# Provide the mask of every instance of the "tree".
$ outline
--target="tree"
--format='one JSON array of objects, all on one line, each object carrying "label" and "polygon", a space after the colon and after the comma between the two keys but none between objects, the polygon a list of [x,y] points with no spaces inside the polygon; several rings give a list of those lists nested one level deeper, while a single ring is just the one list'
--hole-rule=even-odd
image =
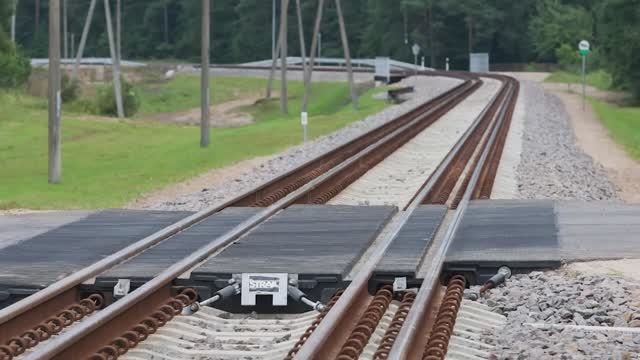
[{"label": "tree", "polygon": [[603,7],[600,24],[600,39],[599,43],[608,68],[613,76],[614,84],[628,88],[634,96],[635,100],[640,102],[640,29],[638,25],[640,21],[640,0],[606,0]]},{"label": "tree", "polygon": [[30,66],[29,62],[22,54],[11,40],[5,29],[9,28],[10,20],[14,10],[11,2],[5,1],[0,3],[0,88],[15,88],[26,82],[30,73]]},{"label": "tree", "polygon": [[260,2],[257,6],[254,0],[239,0],[234,10],[238,17],[235,23],[235,27],[244,30],[234,35],[231,44],[231,49],[234,59],[241,61],[249,61],[254,60],[259,57],[266,59],[271,59],[271,32],[266,25],[271,23],[272,15],[271,1],[266,1]]},{"label": "tree", "polygon": [[[433,15],[434,5],[433,7],[434,0],[402,0],[402,8],[407,12],[423,14],[422,22],[424,23],[424,32],[426,39],[426,47],[423,46],[423,52],[428,53],[430,56],[429,67],[436,67],[436,52],[435,46],[436,42],[434,36]],[[422,33],[419,30],[418,33]]]},{"label": "tree", "polygon": [[530,23],[530,29],[534,46],[539,57],[544,60],[555,60],[555,51],[563,44],[576,44],[582,39],[593,40],[593,20],[592,15],[588,10],[581,6],[567,5],[554,0],[545,0],[538,5],[537,11],[537,15],[533,17]]}]

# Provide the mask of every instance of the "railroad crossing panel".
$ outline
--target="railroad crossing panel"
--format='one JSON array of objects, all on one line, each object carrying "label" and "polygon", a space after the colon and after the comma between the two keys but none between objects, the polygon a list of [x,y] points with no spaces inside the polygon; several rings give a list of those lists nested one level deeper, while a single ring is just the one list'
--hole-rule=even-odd
[{"label": "railroad crossing panel", "polygon": [[375,272],[379,276],[387,276],[415,278],[423,257],[431,244],[442,222],[447,211],[446,205],[422,205],[417,208],[407,221],[387,250],[384,257],[378,265]]},{"label": "railroad crossing panel", "polygon": [[238,208],[227,208],[209,217],[203,221],[183,231],[151,248],[140,255],[129,260],[100,275],[95,283],[113,286],[119,278],[131,279],[134,284],[145,281],[154,277],[159,273],[225,233],[262,210],[261,208],[240,207]]},{"label": "railroad crossing panel", "polygon": [[11,294],[12,291],[21,292],[44,287],[129,245],[191,214],[187,212],[120,210],[106,210],[91,214],[84,218],[67,224],[0,250],[0,290],[4,289]]},{"label": "railroad crossing panel", "polygon": [[221,253],[200,266],[192,272],[191,279],[204,280],[229,279],[231,275],[245,272],[284,273],[326,277],[341,281],[397,210],[394,206],[371,206],[367,207],[349,206],[294,205],[284,210],[229,247]]},{"label": "railroad crossing panel", "polygon": [[640,257],[640,205],[601,201],[591,202],[536,200],[484,200],[470,202],[468,209],[464,216],[461,226],[448,252],[445,267],[446,272],[466,272],[472,282],[482,282],[494,274],[498,267],[505,265],[517,272],[524,272],[534,269],[559,267],[564,261],[583,261]]}]

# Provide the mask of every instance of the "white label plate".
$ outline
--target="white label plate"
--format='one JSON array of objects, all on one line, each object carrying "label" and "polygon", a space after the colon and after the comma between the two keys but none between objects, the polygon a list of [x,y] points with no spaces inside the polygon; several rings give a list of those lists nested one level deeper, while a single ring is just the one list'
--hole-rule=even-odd
[{"label": "white label plate", "polygon": [[396,277],[393,284],[393,290],[394,292],[403,291],[407,289],[407,282],[406,277]]},{"label": "white label plate", "polygon": [[241,304],[244,306],[254,306],[256,303],[256,296],[261,295],[272,295],[272,305],[277,306],[286,306],[288,298],[287,288],[288,284],[288,274],[284,273],[242,273],[241,300]]}]

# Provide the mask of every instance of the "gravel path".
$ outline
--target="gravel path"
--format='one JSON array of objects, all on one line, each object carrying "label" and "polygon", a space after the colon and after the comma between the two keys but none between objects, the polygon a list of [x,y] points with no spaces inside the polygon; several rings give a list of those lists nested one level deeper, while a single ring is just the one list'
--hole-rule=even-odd
[{"label": "gravel path", "polygon": [[216,182],[198,192],[180,195],[174,200],[143,206],[147,209],[166,210],[188,210],[195,211],[224,202],[281,174],[346,142],[407,112],[459,84],[462,80],[440,77],[419,77],[406,78],[401,85],[412,85],[417,90],[411,99],[401,104],[390,107],[361,121],[352,124],[331,134],[317,139],[304,145],[296,146],[282,152],[230,181]]},{"label": "gravel path", "polygon": [[[603,275],[591,275],[565,270],[554,272],[533,272],[529,274],[513,276],[506,285],[489,291],[480,301],[489,306],[496,312],[507,316],[507,323],[504,328],[488,333],[485,340],[496,346],[495,353],[497,359],[640,359],[640,333],[633,334],[613,331],[596,331],[590,326],[625,327],[640,330],[640,283],[626,280],[622,278]],[[588,327],[579,329],[564,328],[560,329],[549,326],[537,329],[526,324],[538,324],[579,325]]]},{"label": "gravel path", "polygon": [[523,80],[522,85],[526,94],[525,103],[526,114],[521,161],[517,170],[520,198],[531,199],[605,200],[618,200],[614,187],[609,180],[604,169],[594,163],[592,158],[584,153],[576,146],[574,134],[569,121],[569,117],[562,102],[557,96],[546,93],[538,83]]}]

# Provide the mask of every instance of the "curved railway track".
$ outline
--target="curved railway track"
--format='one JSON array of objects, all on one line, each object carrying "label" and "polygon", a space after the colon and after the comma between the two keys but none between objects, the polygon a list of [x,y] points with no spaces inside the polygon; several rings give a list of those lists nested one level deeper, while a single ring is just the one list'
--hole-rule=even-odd
[{"label": "curved railway track", "polygon": [[[291,204],[324,204],[466,98],[483,84],[475,75],[446,73],[464,80],[461,84],[402,116],[379,127],[287,173],[220,206],[204,210],[186,218],[0,311],[0,360],[9,360],[25,353],[22,357],[29,359],[115,359],[141,343],[197,299],[197,294],[188,288],[177,291],[172,285],[173,280]],[[433,259],[434,266],[417,295],[405,294],[392,303],[393,295],[384,287],[373,297],[367,293],[367,284],[374,269],[402,225],[420,203],[445,203],[457,208],[454,220],[449,226],[450,238],[469,198],[486,198],[490,193],[517,96],[518,83],[505,76],[490,76],[502,82],[500,90],[423,185],[401,214],[395,228],[379,246],[341,296],[335,298],[295,343],[289,357],[308,359],[324,353],[355,359],[367,343],[359,333],[368,331],[384,317],[390,307],[393,311],[393,324],[383,340],[384,348],[392,349],[390,354],[401,353],[420,341],[413,339],[421,337],[406,328],[422,325],[424,314],[438,280],[448,241],[443,243]],[[118,301],[84,293],[80,286],[83,282],[194,225],[229,206],[250,206],[263,208],[260,212],[189,256],[178,262]],[[393,341],[397,330],[407,339]],[[443,75],[431,71],[428,75]],[[108,306],[96,312],[103,304]]]},{"label": "curved railway track", "polygon": [[[303,359],[324,358],[357,359],[370,341],[369,336],[378,325],[378,321],[371,321],[364,331],[360,332],[349,354],[341,353],[346,339],[352,338],[353,326],[367,316],[365,310],[372,301],[367,286],[376,266],[402,227],[421,203],[446,203],[456,208],[448,225],[442,241],[430,249],[424,262],[429,266],[420,288],[415,297],[411,296],[399,317],[395,319],[393,329],[385,338],[384,344],[377,352],[376,359],[412,359],[416,358],[443,359],[446,353],[445,349],[449,339],[462,296],[460,281],[464,287],[464,278],[454,277],[449,281],[450,289],[443,291],[440,286],[442,268],[446,253],[459,225],[469,200],[482,198],[485,193],[481,190],[490,188],[504,144],[504,140],[517,98],[519,84],[514,79],[504,76],[494,76],[504,83],[499,92],[447,156],[401,215],[401,219],[352,281],[339,300],[325,316],[321,324],[290,354],[290,358]],[[426,344],[431,340],[430,333],[434,336],[430,344],[441,349],[436,357],[429,357],[434,349]],[[443,312],[434,318],[433,314],[442,304]],[[448,325],[435,328],[434,325]],[[446,300],[441,302],[443,296]]]}]

